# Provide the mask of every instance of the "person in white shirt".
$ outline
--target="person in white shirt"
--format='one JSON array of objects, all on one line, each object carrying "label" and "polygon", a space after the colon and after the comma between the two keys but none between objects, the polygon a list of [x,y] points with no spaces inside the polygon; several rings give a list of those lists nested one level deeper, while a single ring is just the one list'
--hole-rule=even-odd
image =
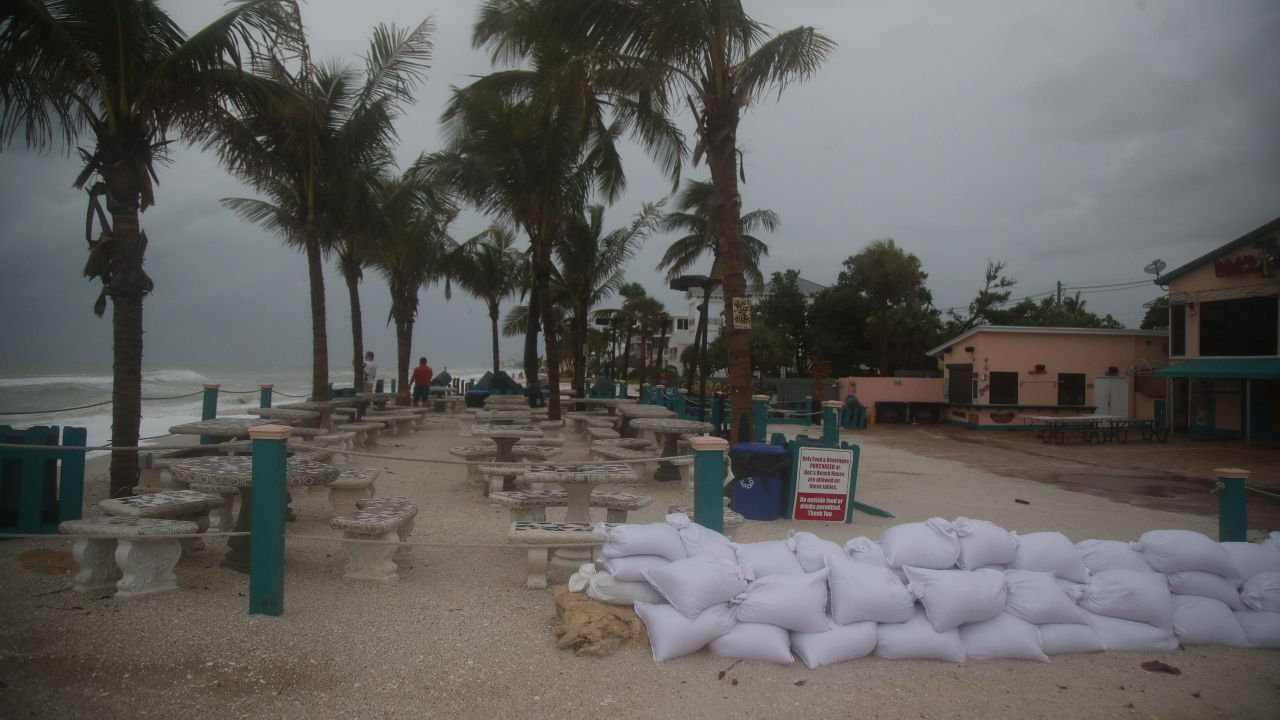
[{"label": "person in white shirt", "polygon": [[372,392],[376,385],[377,365],[374,353],[370,351],[365,353],[365,360],[363,368],[365,388],[367,392]]}]

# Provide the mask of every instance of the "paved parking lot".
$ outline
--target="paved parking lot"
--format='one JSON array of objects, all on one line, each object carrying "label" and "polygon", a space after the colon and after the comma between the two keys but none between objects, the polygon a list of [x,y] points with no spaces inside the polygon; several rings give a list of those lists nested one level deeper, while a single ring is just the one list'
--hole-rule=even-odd
[{"label": "paved parking lot", "polygon": [[885,444],[922,455],[953,460],[1005,476],[1028,479],[1139,506],[1202,515],[1217,515],[1217,495],[1213,493],[1216,468],[1233,467],[1251,470],[1249,486],[1276,496],[1248,493],[1249,526],[1251,530],[1280,530],[1280,444],[1259,442],[1246,446],[1243,441],[1192,441],[1182,434],[1173,434],[1166,443],[1144,441],[1135,433],[1127,443],[1088,444],[1075,440],[1062,445],[1046,444],[1027,431],[978,431],[946,425],[874,425],[864,431],[844,431],[843,437],[855,442],[863,434]]}]

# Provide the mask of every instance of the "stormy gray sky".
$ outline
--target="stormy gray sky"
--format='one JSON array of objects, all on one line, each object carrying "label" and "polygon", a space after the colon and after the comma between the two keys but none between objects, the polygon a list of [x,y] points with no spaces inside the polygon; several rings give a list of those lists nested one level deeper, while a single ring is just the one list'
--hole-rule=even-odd
[{"label": "stormy gray sky", "polygon": [[[812,24],[840,45],[815,78],[747,111],[738,137],[746,159],[745,208],[773,208],[783,219],[765,266],[767,272],[794,268],[816,283],[833,283],[843,260],[875,238],[890,236],[921,259],[938,307],[964,306],[976,291],[987,259],[1007,260],[1018,297],[1051,291],[1058,280],[1070,287],[1143,280],[1142,267],[1157,256],[1175,267],[1280,215],[1280,5],[1270,0],[1106,0],[1059,1],[747,0],[756,18],[779,29]],[[147,368],[220,363],[310,364],[306,270],[303,257],[219,206],[219,198],[250,194],[208,155],[182,148],[161,171],[157,205],[141,218],[151,240],[147,267],[157,286],[145,307]],[[110,366],[110,323],[90,313],[99,288],[81,278],[85,197],[71,188],[79,163],[58,152],[40,155],[15,144],[0,152],[0,367]],[[359,59],[372,27],[381,20],[408,26],[431,14],[437,23],[432,71],[400,128],[402,163],[441,145],[438,117],[450,88],[491,70],[486,56],[469,45],[476,2],[309,0],[303,10],[316,58]],[[413,355],[429,354],[436,368],[484,365],[488,356],[487,320],[481,306],[461,293],[446,303],[440,288],[424,290]],[[652,163],[633,147],[627,154],[629,190],[609,212],[615,226],[671,188]],[[390,364],[394,348],[385,283],[370,271],[363,286],[366,344]],[[349,358],[349,318],[344,285],[331,264],[326,277],[331,359],[338,368]],[[1135,326],[1156,287],[1084,294],[1089,308]],[[650,238],[627,274],[674,307],[678,299],[653,268],[670,238]],[[208,0],[161,0],[188,33],[211,20],[222,6]],[[463,239],[486,227],[488,219],[468,212],[453,229]],[[503,340],[502,357],[518,357],[519,340]],[[703,168],[686,168],[685,177],[704,178]]]}]

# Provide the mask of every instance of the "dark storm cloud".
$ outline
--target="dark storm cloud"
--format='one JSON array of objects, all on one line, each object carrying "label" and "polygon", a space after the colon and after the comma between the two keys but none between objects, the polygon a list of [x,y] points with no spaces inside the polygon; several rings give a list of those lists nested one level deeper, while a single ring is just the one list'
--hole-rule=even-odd
[{"label": "dark storm cloud", "polygon": [[[739,136],[745,155],[744,209],[771,208],[784,218],[765,271],[793,268],[820,284],[834,282],[842,260],[876,237],[891,236],[922,259],[938,306],[964,305],[975,291],[987,259],[1007,259],[1021,295],[1052,290],[1055,283],[1090,284],[1142,279],[1141,267],[1158,255],[1174,267],[1280,214],[1280,52],[1280,5],[1269,0],[1022,2],[969,1],[961,3],[816,0],[747,3],[758,18],[779,29],[813,24],[840,44],[813,81],[764,100],[744,115]],[[300,254],[220,207],[221,197],[249,194],[208,155],[180,148],[162,171],[157,204],[141,218],[151,240],[147,266],[158,287],[146,304],[147,364],[214,362],[308,363],[310,338],[305,264]],[[78,168],[74,159],[9,147],[0,156],[0,302],[0,332],[23,341],[5,343],[0,362],[106,362],[110,352],[110,326],[88,311],[98,290],[82,278],[84,195],[69,188]],[[377,21],[409,25],[431,13],[437,25],[433,69],[400,127],[402,165],[440,145],[438,117],[452,85],[464,85],[491,66],[468,40],[476,2],[310,0],[303,9],[317,57],[357,59]],[[458,292],[447,304],[440,288],[424,290],[413,354],[426,352],[437,366],[485,363],[488,338],[484,309]],[[612,225],[621,225],[646,202],[667,196],[671,184],[638,149],[627,148],[628,193],[608,213]],[[384,282],[369,270],[363,286],[366,343],[390,363],[394,346]],[[345,287],[331,266],[326,277],[332,365],[348,362],[349,325]],[[1156,287],[1084,296],[1091,307],[1135,326]],[[677,298],[653,269],[670,237],[650,239],[627,273],[676,308]],[[218,12],[214,2],[164,2],[188,31],[207,22]],[[489,220],[469,212],[453,228],[460,240],[482,230]],[[504,340],[503,357],[518,357],[519,341]],[[685,178],[706,178],[705,168],[685,168]]]}]

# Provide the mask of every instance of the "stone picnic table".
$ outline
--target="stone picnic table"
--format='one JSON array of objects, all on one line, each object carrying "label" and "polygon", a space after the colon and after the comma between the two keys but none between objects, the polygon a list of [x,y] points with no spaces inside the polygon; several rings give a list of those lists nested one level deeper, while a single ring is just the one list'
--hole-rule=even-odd
[{"label": "stone picnic table", "polygon": [[632,420],[646,418],[678,418],[676,413],[661,406],[640,404],[615,405],[618,416],[622,417],[618,430],[623,437],[631,437],[631,429],[630,425]]},{"label": "stone picnic table", "polygon": [[356,393],[354,399],[368,402],[372,404],[375,409],[380,410],[386,410],[388,403],[394,401],[395,395],[388,393]]},{"label": "stone picnic table", "polygon": [[[590,500],[593,489],[597,484],[632,483],[639,478],[631,466],[621,463],[536,463],[529,466],[525,473],[526,482],[555,483],[565,490],[568,503],[566,508],[565,523],[590,523]],[[553,565],[573,569],[592,561],[590,548],[558,548],[551,561]]]},{"label": "stone picnic table", "polygon": [[233,440],[248,437],[248,432],[251,427],[273,424],[272,420],[257,418],[235,417],[224,417],[185,423],[169,427],[169,433],[179,435],[195,435],[220,440]]},{"label": "stone picnic table", "polygon": [[263,418],[280,420],[291,424],[296,423],[303,423],[312,425],[318,422],[322,414],[316,410],[292,408],[271,407],[273,408],[245,408],[245,413]]},{"label": "stone picnic table", "polygon": [[[677,443],[680,436],[686,434],[705,434],[712,431],[713,427],[710,423],[674,418],[639,418],[631,421],[631,427],[637,430],[654,432],[661,441],[661,457],[665,458],[677,456]],[[679,469],[674,464],[660,462],[653,478],[660,481],[680,480]]]},{"label": "stone picnic table", "polygon": [[616,415],[618,407],[637,405],[638,401],[633,398],[629,399],[625,398],[616,398],[612,399],[601,399],[600,404],[605,407],[609,415]]},{"label": "stone picnic table", "polygon": [[[472,436],[489,438],[493,440],[496,446],[495,463],[509,463],[514,461],[512,449],[519,440],[530,438],[540,438],[544,436],[543,430],[538,426],[526,424],[494,425],[478,423],[471,428]],[[504,477],[503,486],[504,490],[514,489],[514,475]]]},{"label": "stone picnic table", "polygon": [[[237,492],[241,495],[241,506],[233,529],[237,532],[249,532],[252,510],[253,458],[249,456],[231,457],[203,457],[180,461],[174,464],[170,471],[175,480],[190,485],[192,489],[224,495]],[[337,467],[313,461],[288,459],[286,463],[286,484],[291,487],[305,487],[325,485],[336,480],[340,472]],[[249,536],[233,536],[228,539],[229,551],[222,565],[243,573],[248,573],[250,542]]]},{"label": "stone picnic table", "polygon": [[319,415],[317,426],[326,429],[332,428],[332,415],[337,408],[354,408],[357,422],[368,407],[370,401],[353,398],[341,398],[329,400],[296,402],[278,406],[280,409],[316,411]]},{"label": "stone picnic table", "polygon": [[477,422],[485,424],[497,425],[530,424],[533,416],[527,409],[523,410],[490,410],[478,410],[473,413]]}]

